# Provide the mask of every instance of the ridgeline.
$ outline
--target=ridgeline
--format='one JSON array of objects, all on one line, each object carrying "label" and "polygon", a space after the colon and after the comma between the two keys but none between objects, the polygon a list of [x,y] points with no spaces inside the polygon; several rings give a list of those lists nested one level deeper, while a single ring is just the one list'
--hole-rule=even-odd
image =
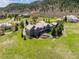
[{"label": "ridgeline", "polygon": [[2,11],[10,13],[11,12],[15,13],[28,12],[36,12],[41,15],[44,16],[56,16],[60,17],[64,15],[70,14],[79,15],[79,0],[39,0],[41,1],[36,1],[29,4],[23,4],[13,3],[8,5],[7,7],[3,8],[0,9]]}]

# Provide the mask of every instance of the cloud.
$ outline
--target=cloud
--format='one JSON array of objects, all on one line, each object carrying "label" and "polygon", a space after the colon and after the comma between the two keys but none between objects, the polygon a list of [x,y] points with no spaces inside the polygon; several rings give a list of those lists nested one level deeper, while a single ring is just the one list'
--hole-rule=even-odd
[{"label": "cloud", "polygon": [[0,7],[4,7],[8,5],[9,3],[9,1],[7,0],[0,0]]},{"label": "cloud", "polygon": [[0,0],[0,7],[4,7],[11,3],[30,3],[37,0]]}]

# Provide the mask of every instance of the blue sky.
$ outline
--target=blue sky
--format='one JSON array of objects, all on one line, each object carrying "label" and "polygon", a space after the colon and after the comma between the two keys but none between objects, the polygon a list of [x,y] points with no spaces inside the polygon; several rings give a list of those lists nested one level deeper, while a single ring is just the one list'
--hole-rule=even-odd
[{"label": "blue sky", "polygon": [[0,7],[4,7],[11,3],[30,3],[36,0],[0,0]]}]

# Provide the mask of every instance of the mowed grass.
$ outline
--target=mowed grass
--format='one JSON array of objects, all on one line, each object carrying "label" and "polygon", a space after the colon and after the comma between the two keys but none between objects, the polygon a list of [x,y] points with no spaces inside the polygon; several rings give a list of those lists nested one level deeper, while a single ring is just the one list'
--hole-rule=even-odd
[{"label": "mowed grass", "polygon": [[0,19],[0,23],[4,23],[10,20],[10,18],[5,18],[7,19]]},{"label": "mowed grass", "polygon": [[79,23],[73,24],[75,23],[71,24],[73,23],[66,23],[64,28],[65,28],[64,32],[62,37],[54,39],[45,39],[41,40],[37,39],[38,40],[34,39],[35,40],[31,39],[32,40],[28,39],[25,41],[21,38],[20,31],[18,31],[15,33],[13,33],[6,35],[0,37],[0,59],[79,59]]}]

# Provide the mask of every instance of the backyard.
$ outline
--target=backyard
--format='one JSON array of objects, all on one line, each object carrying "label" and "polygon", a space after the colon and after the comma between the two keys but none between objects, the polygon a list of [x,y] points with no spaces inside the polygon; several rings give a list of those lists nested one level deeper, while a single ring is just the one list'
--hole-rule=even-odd
[{"label": "backyard", "polygon": [[59,37],[61,38],[57,38],[53,39],[55,38],[49,39],[50,38],[46,39],[40,39],[42,40],[38,39],[28,39],[24,41],[22,37],[21,39],[20,31],[18,30],[17,32],[13,33],[13,32],[0,37],[0,59],[79,59],[79,23],[65,23],[64,28],[63,36]]}]

